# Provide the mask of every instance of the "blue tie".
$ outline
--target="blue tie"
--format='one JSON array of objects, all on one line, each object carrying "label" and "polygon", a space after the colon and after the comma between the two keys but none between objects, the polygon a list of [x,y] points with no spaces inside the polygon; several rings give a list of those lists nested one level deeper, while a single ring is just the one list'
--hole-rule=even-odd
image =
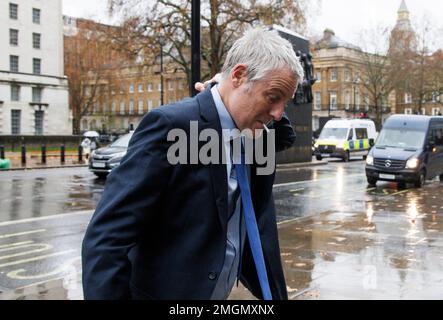
[{"label": "blue tie", "polygon": [[241,163],[234,166],[237,174],[237,178],[240,188],[242,202],[247,234],[258,276],[264,300],[272,300],[272,297],[269,285],[260,237],[251,197],[247,175],[245,161],[245,155],[242,145],[241,159]]}]

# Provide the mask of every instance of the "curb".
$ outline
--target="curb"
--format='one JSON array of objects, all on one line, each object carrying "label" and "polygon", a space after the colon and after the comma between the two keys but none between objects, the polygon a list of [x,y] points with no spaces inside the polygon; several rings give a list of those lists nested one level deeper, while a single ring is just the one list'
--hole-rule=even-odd
[{"label": "curb", "polygon": [[53,166],[35,167],[24,167],[16,168],[0,169],[0,172],[7,171],[18,171],[23,170],[21,171],[30,170],[51,169],[60,168],[67,168],[84,167],[88,167],[87,163],[83,165],[67,165]]},{"label": "curb", "polygon": [[281,164],[277,164],[277,168],[276,169],[277,171],[288,170],[304,167],[319,166],[323,165],[327,165],[329,163],[326,161],[322,162],[305,162],[299,163]]}]

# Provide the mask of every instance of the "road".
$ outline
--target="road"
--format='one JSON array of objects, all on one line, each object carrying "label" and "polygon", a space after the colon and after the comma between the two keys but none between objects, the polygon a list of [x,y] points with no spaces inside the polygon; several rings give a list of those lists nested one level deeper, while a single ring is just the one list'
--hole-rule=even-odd
[{"label": "road", "polygon": [[[351,298],[368,298],[441,297],[443,293],[443,278],[439,273],[443,266],[443,203],[440,198],[443,188],[439,181],[428,181],[423,189],[398,189],[395,183],[378,182],[377,187],[369,188],[366,183],[363,160],[346,163],[331,160],[325,165],[294,169],[278,170],[274,192],[284,265],[290,297],[294,299]],[[80,247],[85,229],[104,188],[104,181],[97,179],[86,168],[58,169],[0,172],[0,299],[81,299],[81,276]],[[232,298],[251,298],[242,287],[233,289]],[[427,294],[420,294],[404,289],[416,286],[430,289]],[[379,281],[385,277],[390,281],[385,280],[386,287]],[[409,279],[408,274],[416,278]],[[339,284],[347,283],[348,287]],[[390,286],[401,289],[394,290]]]}]

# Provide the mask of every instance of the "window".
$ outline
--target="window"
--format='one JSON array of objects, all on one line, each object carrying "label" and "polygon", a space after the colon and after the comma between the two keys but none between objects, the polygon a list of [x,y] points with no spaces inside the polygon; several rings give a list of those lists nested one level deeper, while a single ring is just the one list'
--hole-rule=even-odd
[{"label": "window", "polygon": [[41,74],[41,59],[37,58],[33,58],[33,73],[36,74]]},{"label": "window", "polygon": [[354,140],[354,130],[351,128],[349,131],[347,139],[349,141]]},{"label": "window", "polygon": [[432,95],[432,102],[435,103],[438,101],[439,101],[439,93],[437,92],[433,92]]},{"label": "window", "polygon": [[10,19],[18,20],[18,5],[13,3],[9,3],[9,15]]},{"label": "window", "polygon": [[21,130],[21,110],[11,110],[11,133],[14,134],[20,134]]},{"label": "window", "polygon": [[179,90],[183,90],[184,86],[182,81],[179,81],[178,84],[178,88]]},{"label": "window", "polygon": [[122,101],[120,104],[120,114],[123,115],[125,114],[125,102]]},{"label": "window", "polygon": [[129,87],[129,93],[133,93],[134,91],[134,86],[132,83]]},{"label": "window", "polygon": [[432,108],[432,114],[433,116],[440,115],[441,115],[440,110],[440,108]]},{"label": "window", "polygon": [[421,108],[421,113],[422,115],[426,115],[426,108]]},{"label": "window", "polygon": [[162,104],[161,100],[158,100],[158,106],[161,106]]},{"label": "window", "polygon": [[129,102],[129,114],[132,115],[134,114],[134,100],[131,99]]},{"label": "window", "polygon": [[330,81],[333,82],[337,81],[337,71],[336,69],[332,69],[331,71],[330,69]]},{"label": "window", "polygon": [[408,115],[412,114],[412,108],[405,108],[404,110],[404,114],[410,114]]},{"label": "window", "polygon": [[359,111],[360,109],[360,96],[359,92],[356,92],[355,95],[355,102],[354,100],[355,106],[355,111]]},{"label": "window", "polygon": [[149,111],[153,109],[153,101],[152,100],[148,100],[147,104],[148,108],[148,112]]},{"label": "window", "polygon": [[349,70],[345,70],[344,73],[344,80],[347,82],[351,81],[351,74]]},{"label": "window", "polygon": [[316,93],[315,91],[314,102],[314,110],[321,110],[321,92],[317,91]]},{"label": "window", "polygon": [[103,103],[102,106],[102,112],[103,114],[107,114],[108,110],[107,108],[107,104],[105,103]]},{"label": "window", "polygon": [[115,87],[113,86],[111,86],[111,95],[115,95]]},{"label": "window", "polygon": [[168,80],[167,83],[169,92],[170,91],[174,90],[173,89],[173,81],[172,80]]},{"label": "window", "polygon": [[159,82],[157,87],[159,88],[157,88],[159,92],[162,91],[162,84],[160,83]]},{"label": "window", "polygon": [[42,100],[42,88],[34,87],[32,89],[32,102],[40,103]]},{"label": "window", "polygon": [[112,102],[111,108],[111,112],[112,114],[116,114],[116,103],[114,102]]},{"label": "window", "polygon": [[432,131],[434,143],[438,146],[443,146],[443,128],[434,128]]},{"label": "window", "polygon": [[11,45],[17,46],[18,44],[18,36],[19,30],[13,29],[9,29],[10,46]]},{"label": "window", "polygon": [[152,92],[153,91],[153,87],[152,83],[148,83],[147,86],[147,90],[148,92]]},{"label": "window", "polygon": [[330,110],[337,110],[337,93],[335,92],[330,92]]},{"label": "window", "polygon": [[20,99],[20,86],[16,85],[11,85],[11,101],[19,101]]},{"label": "window", "polygon": [[317,71],[315,76],[317,80],[317,82],[321,82],[321,71]]},{"label": "window", "polygon": [[32,19],[34,24],[40,24],[40,14],[41,10],[36,8],[33,8],[32,13]]},{"label": "window", "polygon": [[143,84],[138,84],[138,92],[143,92]]},{"label": "window", "polygon": [[367,95],[365,95],[364,99],[365,107],[365,111],[369,111],[369,96]]},{"label": "window", "polygon": [[33,33],[33,48],[38,49],[42,48],[41,47],[41,34],[37,33]]},{"label": "window", "polygon": [[367,139],[368,137],[367,129],[365,128],[357,128],[355,129],[356,135],[356,139],[358,140],[363,139]]},{"label": "window", "polygon": [[351,97],[350,93],[351,92],[347,91],[345,93],[345,99],[344,103],[345,105],[345,109],[348,110],[350,109]]},{"label": "window", "polygon": [[13,72],[19,72],[19,57],[14,55],[10,55],[10,71]]},{"label": "window", "polygon": [[144,107],[143,100],[139,100],[138,103],[138,114],[143,114],[144,110],[143,111]]},{"label": "window", "polygon": [[94,103],[93,108],[93,114],[97,114],[99,111],[99,103],[97,102],[98,103]]},{"label": "window", "polygon": [[35,110],[35,134],[38,135],[43,135],[44,119],[44,111],[37,110],[36,112]]},{"label": "window", "polygon": [[405,103],[408,104],[412,103],[412,95],[409,93],[405,93]]}]

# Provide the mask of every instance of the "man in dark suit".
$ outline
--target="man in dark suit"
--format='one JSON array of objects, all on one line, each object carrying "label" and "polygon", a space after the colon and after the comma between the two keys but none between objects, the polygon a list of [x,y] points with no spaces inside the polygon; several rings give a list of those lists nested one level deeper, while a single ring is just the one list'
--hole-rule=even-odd
[{"label": "man in dark suit", "polygon": [[[231,140],[237,137],[225,135],[225,131],[262,129],[267,123],[276,132],[276,150],[288,147],[294,142],[294,133],[289,120],[282,115],[287,101],[292,98],[303,72],[290,43],[271,31],[260,28],[249,31],[232,46],[224,64],[220,83],[189,99],[153,110],[144,117],[131,139],[127,153],[117,168],[109,175],[104,192],[85,234],[82,251],[83,265],[83,287],[85,299],[226,299],[238,278],[258,298],[264,298],[263,280],[268,286],[273,299],[288,299],[281,262],[272,190],[274,175],[258,175],[255,164],[247,165],[250,190],[245,191],[245,180],[231,156]],[[215,130],[221,142],[218,149],[228,162],[204,164],[171,163],[167,153],[174,142],[167,138],[171,130],[182,130],[189,137],[192,120],[198,124],[198,132],[208,129]],[[261,268],[256,260],[257,247],[252,244],[250,228],[242,213],[247,209],[246,197],[252,201],[260,242],[265,275],[256,270]]]}]

